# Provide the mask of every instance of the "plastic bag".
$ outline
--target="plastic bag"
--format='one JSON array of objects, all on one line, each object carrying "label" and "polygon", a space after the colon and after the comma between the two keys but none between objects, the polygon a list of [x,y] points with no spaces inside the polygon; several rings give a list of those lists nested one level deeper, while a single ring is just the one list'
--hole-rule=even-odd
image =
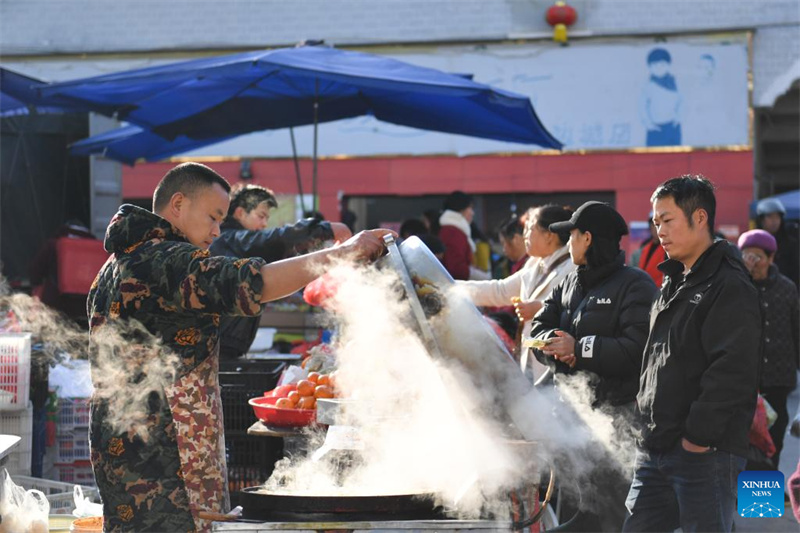
[{"label": "plastic bag", "polygon": [[332,298],[337,295],[339,283],[333,277],[328,274],[324,274],[307,285],[303,292],[303,298],[309,305],[316,306],[325,307]]},{"label": "plastic bag", "polygon": [[774,424],[778,417],[777,413],[767,400],[762,397],[766,414],[768,427],[771,428]]},{"label": "plastic bag", "polygon": [[758,395],[757,400],[757,404],[753,419],[749,433],[749,443],[760,450],[770,459],[776,453],[776,448],[769,432],[765,402],[762,396]]},{"label": "plastic bag", "polygon": [[278,382],[278,386],[294,383],[306,378],[308,376],[308,372],[302,368],[298,366],[292,365],[285,369],[280,377]]},{"label": "plastic bag", "polygon": [[27,490],[16,485],[5,468],[0,473],[0,516],[2,520],[0,524],[0,533],[48,533],[48,517],[50,509],[50,505],[43,492],[36,490]]},{"label": "plastic bag", "polygon": [[103,516],[103,505],[98,503],[93,503],[90,499],[85,497],[81,486],[77,485],[74,485],[73,492],[73,497],[75,505],[75,509],[73,511],[73,515],[78,518]]}]

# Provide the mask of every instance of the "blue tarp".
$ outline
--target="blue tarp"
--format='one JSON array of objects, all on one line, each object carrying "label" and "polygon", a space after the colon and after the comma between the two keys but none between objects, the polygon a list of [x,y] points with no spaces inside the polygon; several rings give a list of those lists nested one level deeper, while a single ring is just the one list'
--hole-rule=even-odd
[{"label": "blue tarp", "polygon": [[[769,197],[771,198],[780,200],[786,210],[785,218],[792,220],[800,220],[800,189]],[[758,201],[751,202],[750,211],[750,215],[752,219],[756,219],[756,208]]]},{"label": "blue tarp", "polygon": [[[181,136],[207,144],[249,132],[321,123],[368,114],[384,121],[417,128],[560,149],[562,145],[542,126],[528,97],[493,88],[470,79],[376,55],[317,46],[267,50],[183,62],[48,85],[39,90],[45,98],[58,97],[90,107],[94,110],[129,122],[164,138],[168,144],[159,149],[164,154],[178,147],[168,145],[174,142],[182,143]],[[108,142],[129,160],[138,157],[151,158],[152,138],[127,130]],[[314,114],[315,101],[319,105],[316,120]],[[136,157],[140,139],[142,146]]]}]

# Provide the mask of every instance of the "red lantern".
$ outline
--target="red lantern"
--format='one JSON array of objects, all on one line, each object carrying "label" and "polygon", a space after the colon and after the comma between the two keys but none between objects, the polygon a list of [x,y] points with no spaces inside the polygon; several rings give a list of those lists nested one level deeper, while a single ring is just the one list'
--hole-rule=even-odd
[{"label": "red lantern", "polygon": [[553,36],[554,41],[566,44],[568,38],[567,33],[567,28],[575,23],[577,19],[577,11],[571,6],[562,1],[558,1],[547,10],[545,19],[554,29]]}]

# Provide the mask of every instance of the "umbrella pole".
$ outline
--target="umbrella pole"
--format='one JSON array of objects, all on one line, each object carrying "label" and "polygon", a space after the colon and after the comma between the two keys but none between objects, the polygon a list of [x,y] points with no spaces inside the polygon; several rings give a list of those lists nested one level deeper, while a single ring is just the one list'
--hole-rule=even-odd
[{"label": "umbrella pole", "polygon": [[317,189],[318,167],[318,118],[319,102],[318,100],[319,84],[318,78],[315,82],[315,97],[313,109],[314,130],[313,147],[313,171],[312,178],[313,210],[318,211]]},{"label": "umbrella pole", "polygon": [[292,147],[293,158],[297,182],[299,195],[300,195],[300,203],[303,214],[306,212],[302,183],[299,164],[293,127],[290,127],[290,135]]}]

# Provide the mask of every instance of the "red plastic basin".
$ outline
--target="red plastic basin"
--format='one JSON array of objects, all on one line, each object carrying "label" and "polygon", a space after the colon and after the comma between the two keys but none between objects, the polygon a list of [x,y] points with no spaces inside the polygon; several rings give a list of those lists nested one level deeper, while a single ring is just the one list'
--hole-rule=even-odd
[{"label": "red plastic basin", "polygon": [[316,409],[293,409],[279,408],[274,405],[280,398],[274,397],[262,397],[250,399],[248,403],[252,406],[256,417],[261,421],[269,425],[280,427],[300,427],[309,425],[315,422],[316,418]]}]

